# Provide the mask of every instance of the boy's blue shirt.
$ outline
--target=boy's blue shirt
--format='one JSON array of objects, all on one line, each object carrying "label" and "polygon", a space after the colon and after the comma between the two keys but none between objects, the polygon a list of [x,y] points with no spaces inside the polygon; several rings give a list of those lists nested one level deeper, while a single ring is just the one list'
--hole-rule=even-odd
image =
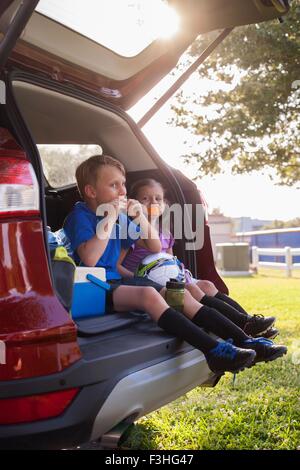
[{"label": "boy's blue shirt", "polygon": [[[118,222],[114,225],[110,239],[104,252],[97,262],[96,266],[105,268],[107,280],[114,279],[120,279],[121,277],[117,270],[117,262],[120,256],[121,248],[127,249],[140,238],[140,227],[133,223],[125,214],[119,213]],[[84,266],[76,251],[81,244],[89,240],[95,236],[97,224],[105,217],[98,216],[83,202],[77,202],[71,212],[67,217],[64,224],[64,229],[67,236],[70,240],[72,249],[74,250],[74,259],[77,264]],[[130,236],[128,232],[130,230]]]}]

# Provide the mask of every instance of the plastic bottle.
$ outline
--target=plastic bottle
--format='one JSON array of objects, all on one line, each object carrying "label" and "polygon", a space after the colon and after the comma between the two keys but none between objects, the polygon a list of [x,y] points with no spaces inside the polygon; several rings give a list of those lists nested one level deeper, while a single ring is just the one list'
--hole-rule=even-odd
[{"label": "plastic bottle", "polygon": [[154,216],[159,216],[160,214],[160,208],[158,206],[152,205],[151,206],[147,208],[147,211],[148,215],[153,217]]},{"label": "plastic bottle", "polygon": [[184,294],[185,284],[184,282],[180,282],[175,279],[169,279],[171,280],[166,283],[166,301],[170,307],[174,308],[176,310],[181,312],[183,311],[184,303]]}]

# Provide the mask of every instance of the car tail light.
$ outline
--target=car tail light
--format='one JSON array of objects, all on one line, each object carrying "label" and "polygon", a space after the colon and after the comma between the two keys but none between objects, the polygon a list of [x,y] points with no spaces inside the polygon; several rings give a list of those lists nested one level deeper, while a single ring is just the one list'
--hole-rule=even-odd
[{"label": "car tail light", "polygon": [[[35,173],[30,162],[25,159],[8,155],[13,152],[11,151],[0,150],[0,217],[17,217],[39,215],[39,188]],[[19,153],[24,155],[23,151]]]},{"label": "car tail light", "polygon": [[[39,186],[34,170],[24,150],[9,131],[5,128],[0,127],[0,385],[5,381],[43,376],[61,372],[82,358],[77,339],[77,331],[76,326],[54,292],[50,274],[44,236],[44,227],[39,208],[40,195]],[[20,403],[31,403],[31,398],[22,398]],[[0,418],[5,405],[0,399]],[[48,396],[41,396],[39,403]],[[65,397],[57,395],[57,399]],[[17,399],[13,402],[19,404]]]},{"label": "car tail light", "polygon": [[5,399],[0,399],[0,425],[7,424],[15,424],[32,422],[45,419],[57,417],[63,413],[73,400],[79,391],[79,388],[72,388],[72,389],[36,395]]}]

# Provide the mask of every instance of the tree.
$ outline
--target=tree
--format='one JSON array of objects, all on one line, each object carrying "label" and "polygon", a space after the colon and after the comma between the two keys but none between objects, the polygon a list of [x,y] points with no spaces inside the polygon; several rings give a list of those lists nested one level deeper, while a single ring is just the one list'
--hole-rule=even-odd
[{"label": "tree", "polygon": [[261,230],[271,229],[282,228],[296,228],[300,227],[300,219],[298,216],[297,218],[286,221],[282,221],[276,220],[269,224],[262,227]]},{"label": "tree", "polygon": [[75,183],[75,172],[78,165],[91,156],[97,154],[102,153],[102,149],[97,145],[63,145],[40,145],[39,150],[42,162],[43,169],[46,179],[51,187],[56,188],[61,187]]},{"label": "tree", "polygon": [[[236,28],[198,70],[199,74],[219,82],[219,90],[203,92],[202,96],[187,97],[181,92],[173,106],[174,116],[171,123],[185,128],[198,138],[197,151],[184,156],[187,161],[196,160],[199,167],[198,176],[218,173],[223,170],[224,162],[229,162],[233,174],[246,173],[256,170],[265,170],[272,179],[274,170],[279,184],[292,185],[300,180],[300,119],[299,115],[300,95],[300,0],[294,0],[290,11],[282,23],[275,21]],[[198,56],[210,39],[206,37],[195,42],[190,51],[191,56]]]}]

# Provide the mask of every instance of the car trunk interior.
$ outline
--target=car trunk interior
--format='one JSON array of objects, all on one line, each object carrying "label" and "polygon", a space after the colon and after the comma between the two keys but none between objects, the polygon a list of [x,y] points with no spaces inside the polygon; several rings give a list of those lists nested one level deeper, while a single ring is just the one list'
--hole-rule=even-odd
[{"label": "car trunk interior", "polygon": [[[22,80],[13,80],[13,89],[17,105],[31,133],[36,144],[96,144],[102,147],[103,152],[118,158],[124,165],[127,171],[127,187],[140,178],[149,177],[155,178],[162,182],[167,191],[166,195],[170,205],[174,202],[195,204],[201,202],[199,194],[194,184],[180,172],[171,168],[162,161],[137,127],[123,111],[112,110],[110,106],[102,102],[102,106],[76,98],[65,92],[63,94],[45,87],[35,85]],[[62,227],[64,219],[71,210],[74,204],[80,197],[75,182],[74,184],[61,188],[46,187],[45,193],[47,225],[54,231]],[[136,328],[141,319],[141,313],[128,313],[78,320],[79,334],[83,337],[89,337],[99,334],[104,335],[119,331],[130,332],[132,328]],[[152,334],[147,337],[147,341],[156,343],[158,334],[161,338],[168,337],[168,341],[175,341],[155,326],[146,313],[143,317],[143,327],[138,327],[138,334],[145,335],[145,329],[152,328]],[[173,251],[190,269],[194,259],[194,252],[184,250],[184,240],[177,240]],[[208,227],[205,227],[205,235],[203,256],[207,261],[207,252],[211,251]],[[211,256],[212,272],[216,272]],[[187,349],[191,347],[186,344]]]}]

